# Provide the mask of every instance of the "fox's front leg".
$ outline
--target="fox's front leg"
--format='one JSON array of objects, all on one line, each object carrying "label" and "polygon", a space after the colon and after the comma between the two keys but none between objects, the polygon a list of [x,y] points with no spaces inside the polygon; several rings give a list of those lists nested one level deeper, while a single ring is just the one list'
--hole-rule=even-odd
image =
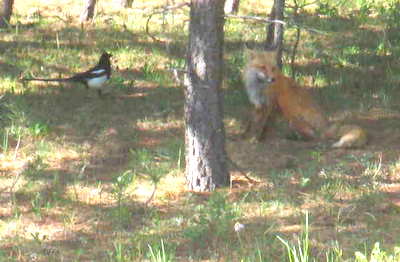
[{"label": "fox's front leg", "polygon": [[265,138],[265,134],[268,126],[268,122],[272,123],[273,121],[273,115],[274,107],[272,106],[262,105],[264,106],[257,107],[254,109],[253,114],[247,122],[247,124],[245,130],[242,135],[243,138],[245,138],[249,135],[254,136],[257,141],[261,141]]},{"label": "fox's front leg", "polygon": [[269,121],[268,120],[272,119],[273,108],[270,106],[266,106],[255,110],[254,115],[254,134],[257,141],[261,141],[264,140]]},{"label": "fox's front leg", "polygon": [[260,133],[255,131],[260,129],[259,121],[256,119],[262,119],[263,117],[263,106],[261,107],[257,107],[252,110],[251,113],[248,114],[244,131],[243,132],[241,135],[242,138],[246,139],[246,138],[254,136],[254,135]]},{"label": "fox's front leg", "polygon": [[248,137],[251,132],[250,133],[253,123],[252,117],[248,113],[248,117],[246,121],[244,130],[240,135],[240,137],[244,139]]}]

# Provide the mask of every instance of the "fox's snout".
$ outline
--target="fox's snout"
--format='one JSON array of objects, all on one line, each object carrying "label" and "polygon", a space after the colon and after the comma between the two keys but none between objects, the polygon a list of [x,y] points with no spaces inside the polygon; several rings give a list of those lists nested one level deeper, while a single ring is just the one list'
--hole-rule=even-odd
[{"label": "fox's snout", "polygon": [[275,82],[275,78],[271,77],[268,77],[268,76],[264,78],[263,81],[268,84],[270,84],[274,82]]},{"label": "fox's snout", "polygon": [[260,82],[269,84],[274,82],[275,80],[275,78],[273,77],[271,77],[263,72],[258,72],[257,76],[257,80]]}]

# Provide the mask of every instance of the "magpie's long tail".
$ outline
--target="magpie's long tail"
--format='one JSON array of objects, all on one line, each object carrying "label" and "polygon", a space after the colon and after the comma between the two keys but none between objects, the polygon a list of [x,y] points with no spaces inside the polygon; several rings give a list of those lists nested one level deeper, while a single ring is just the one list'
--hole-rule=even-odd
[{"label": "magpie's long tail", "polygon": [[72,78],[22,78],[19,80],[24,81],[36,81],[53,82],[67,82],[76,81],[76,79]]}]

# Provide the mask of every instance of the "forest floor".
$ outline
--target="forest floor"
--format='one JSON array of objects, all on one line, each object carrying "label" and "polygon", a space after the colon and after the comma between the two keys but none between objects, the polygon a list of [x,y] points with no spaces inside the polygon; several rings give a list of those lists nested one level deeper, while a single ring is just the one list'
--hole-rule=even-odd
[{"label": "forest floor", "polygon": [[[316,87],[316,97],[332,120],[358,124],[367,130],[370,139],[365,147],[356,149],[331,149],[328,142],[296,140],[286,137],[284,120],[278,121],[276,128],[269,131],[264,142],[237,139],[251,108],[243,89],[240,75],[244,64],[243,51],[245,46],[255,48],[261,46],[266,31],[263,24],[233,19],[226,22],[224,103],[227,153],[239,168],[231,166],[232,186],[207,194],[192,193],[185,189],[184,167],[185,161],[183,106],[184,99],[183,88],[174,81],[171,68],[184,66],[188,23],[188,7],[163,15],[154,15],[150,21],[150,33],[160,41],[156,41],[146,33],[147,18],[163,1],[134,1],[134,8],[120,10],[109,1],[100,1],[94,21],[82,27],[77,21],[81,7],[79,1],[64,1],[62,7],[55,1],[17,1],[11,28],[0,32],[0,107],[0,261],[286,261],[286,248],[278,236],[296,246],[298,238],[304,240],[307,231],[310,247],[309,256],[319,261],[369,261],[356,259],[355,252],[369,256],[376,242],[380,244],[379,261],[398,261],[400,243],[400,108],[398,100],[400,93],[399,33],[387,24],[394,15],[389,8],[381,9],[372,7],[368,14],[358,5],[335,8],[329,5],[305,11],[296,19],[303,27],[317,29],[318,34],[302,28],[295,64],[296,80],[304,85]],[[108,94],[99,98],[96,92],[75,84],[21,83],[20,76],[52,77],[65,76],[93,66],[103,50],[113,53],[113,73]],[[296,28],[288,26],[285,38],[284,74],[291,74],[290,57],[295,42]],[[240,15],[262,15],[269,12],[263,1],[242,0]],[[245,228],[239,232],[234,231],[234,225],[243,224]],[[252,180],[245,179],[244,171]]]}]

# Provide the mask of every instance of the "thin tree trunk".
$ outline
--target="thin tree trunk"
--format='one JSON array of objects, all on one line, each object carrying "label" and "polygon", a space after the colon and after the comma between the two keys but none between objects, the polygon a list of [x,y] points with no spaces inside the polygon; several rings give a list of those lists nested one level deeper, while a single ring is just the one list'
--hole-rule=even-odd
[{"label": "thin tree trunk", "polygon": [[[280,68],[282,68],[282,58],[283,44],[283,40],[284,28],[282,23],[276,22],[268,25],[267,30],[267,37],[265,43],[265,49],[270,50],[272,49],[277,50],[277,63]],[[284,21],[284,14],[285,0],[275,0],[271,11],[270,18],[271,20],[275,20]]]},{"label": "thin tree trunk", "polygon": [[96,0],[85,0],[85,6],[81,14],[80,19],[81,23],[88,21],[92,19],[93,19],[94,15],[95,8],[96,2]]},{"label": "thin tree trunk", "polygon": [[217,187],[229,185],[230,178],[227,168],[227,155],[225,149],[225,132],[223,122],[222,94],[221,88],[223,69],[223,31],[224,19],[223,15],[224,1],[206,0],[192,0],[190,14],[188,61],[188,78],[185,95],[186,153],[186,177],[189,190],[201,192],[213,190]]},{"label": "thin tree trunk", "polygon": [[127,8],[132,6],[133,0],[117,0],[119,1],[119,5],[123,8]]},{"label": "thin tree trunk", "polygon": [[[275,31],[275,24],[273,23],[269,23],[266,29],[267,31],[267,35],[265,43],[265,49],[271,49],[271,47],[273,44],[274,37]],[[274,0],[274,4],[271,10],[271,12],[269,16],[271,21],[275,19],[275,2]]]},{"label": "thin tree trunk", "polygon": [[224,8],[225,14],[235,14],[237,13],[239,8],[240,0],[226,0],[225,3]]},{"label": "thin tree trunk", "polygon": [[6,28],[10,24],[10,20],[12,13],[13,8],[14,0],[3,0],[1,4],[0,15],[0,28]]}]

